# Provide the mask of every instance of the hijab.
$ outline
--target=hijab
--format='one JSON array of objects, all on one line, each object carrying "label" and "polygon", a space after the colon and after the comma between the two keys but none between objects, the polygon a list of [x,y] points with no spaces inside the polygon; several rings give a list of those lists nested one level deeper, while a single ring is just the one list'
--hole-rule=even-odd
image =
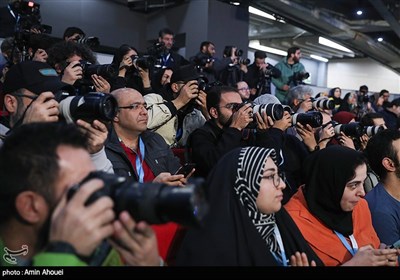
[{"label": "hijab", "polygon": [[275,236],[274,230],[276,223],[275,214],[264,214],[259,211],[256,204],[256,200],[258,195],[266,161],[268,157],[271,157],[277,166],[276,154],[274,149],[265,149],[245,148],[240,151],[237,171],[237,175],[234,186],[235,193],[238,197],[241,204],[245,208],[250,219],[271,252],[276,254],[281,259],[281,252]]},{"label": "hijab", "polygon": [[347,147],[337,145],[333,145],[326,148],[313,154],[305,160],[304,167],[305,182],[304,193],[305,199],[307,203],[309,211],[331,229],[348,236],[353,233],[352,211],[343,211],[340,204],[346,185],[355,175],[355,169],[359,166],[365,163],[364,156],[359,152]]},{"label": "hijab", "polygon": [[266,215],[259,212],[256,202],[266,161],[269,156],[275,161],[275,150],[257,147],[246,147],[244,148],[237,148],[225,154],[211,171],[205,182],[206,192],[209,204],[209,211],[205,218],[202,227],[189,229],[179,249],[176,265],[238,266],[274,266],[279,265],[271,252],[280,253],[273,230],[276,224],[280,231],[286,255],[289,257],[297,251],[305,252],[310,260],[315,260],[318,265],[322,263],[306,242],[292,219],[283,207],[277,213]]}]

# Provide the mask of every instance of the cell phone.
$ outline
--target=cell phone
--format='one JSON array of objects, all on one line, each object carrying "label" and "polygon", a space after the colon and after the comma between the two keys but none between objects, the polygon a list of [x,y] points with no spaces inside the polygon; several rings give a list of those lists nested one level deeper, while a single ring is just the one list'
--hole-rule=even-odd
[{"label": "cell phone", "polygon": [[175,173],[174,175],[182,174],[186,177],[195,167],[195,163],[186,163],[178,169]]},{"label": "cell phone", "polygon": [[398,249],[400,248],[400,240],[397,241],[388,247],[391,249],[395,248]]}]

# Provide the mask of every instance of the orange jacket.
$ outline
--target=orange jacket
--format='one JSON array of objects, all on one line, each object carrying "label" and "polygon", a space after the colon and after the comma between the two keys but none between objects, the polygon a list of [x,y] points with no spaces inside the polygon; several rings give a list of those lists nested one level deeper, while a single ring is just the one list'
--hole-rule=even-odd
[{"label": "orange jacket", "polygon": [[[337,235],[333,231],[333,230],[327,227],[319,220],[309,212],[306,201],[303,194],[302,188],[299,188],[298,192],[290,199],[288,203],[284,206],[299,228],[302,234],[309,244],[326,266],[338,266],[348,261],[353,257],[341,242]],[[357,242],[359,248],[370,244],[375,248],[379,248],[380,241],[372,225],[371,215],[367,203],[365,199],[361,199],[359,203],[355,207],[352,214],[353,222],[353,235]]]}]

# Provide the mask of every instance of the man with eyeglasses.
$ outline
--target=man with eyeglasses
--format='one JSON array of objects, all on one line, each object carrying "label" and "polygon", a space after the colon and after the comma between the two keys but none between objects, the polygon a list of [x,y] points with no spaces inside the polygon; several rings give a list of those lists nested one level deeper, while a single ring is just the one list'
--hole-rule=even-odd
[{"label": "man with eyeglasses", "polygon": [[[118,105],[118,111],[112,122],[112,124],[106,144],[106,153],[108,158],[112,163],[115,174],[125,177],[129,180],[141,182],[153,182],[164,183],[170,185],[175,185],[184,186],[187,182],[183,175],[172,175],[177,171],[180,166],[179,158],[175,157],[172,151],[161,136],[154,132],[147,130],[148,117],[147,106],[143,97],[137,90],[130,88],[122,88],[110,92],[116,98]],[[178,226],[174,223],[167,224],[153,227],[156,232],[161,257],[168,261],[167,253],[170,245],[173,239]]]},{"label": "man with eyeglasses", "polygon": [[[196,163],[196,171],[195,175],[201,177],[207,177],[209,172],[222,156],[234,148],[248,146],[261,146],[267,135],[266,131],[273,122],[271,118],[266,116],[265,111],[262,116],[257,112],[253,117],[253,112],[250,104],[244,104],[238,90],[232,87],[222,86],[220,87],[214,87],[207,95],[207,108],[211,118],[201,127],[192,132],[188,140],[188,146],[190,149],[191,160]],[[257,129],[253,129],[245,128],[253,121],[255,117],[257,124]]]},{"label": "man with eyeglasses", "polygon": [[236,83],[236,88],[237,88],[243,102],[249,100],[251,93],[250,89],[246,81],[240,81]]},{"label": "man with eyeglasses", "polygon": [[[14,65],[8,72],[5,81],[3,90],[4,96],[4,104],[6,109],[9,113],[9,127],[11,130],[16,127],[24,124],[36,122],[55,122],[59,121],[59,104],[55,97],[55,93],[61,90],[72,92],[73,88],[69,85],[61,81],[56,71],[49,65],[45,63],[36,61],[26,61]],[[92,160],[98,170],[102,170],[106,172],[112,172],[112,167],[110,161],[106,158],[104,150],[104,142],[107,137],[107,127],[101,122],[95,119],[91,124],[82,120],[77,120],[76,124],[86,132],[89,138],[89,143],[88,150],[91,155]]]}]

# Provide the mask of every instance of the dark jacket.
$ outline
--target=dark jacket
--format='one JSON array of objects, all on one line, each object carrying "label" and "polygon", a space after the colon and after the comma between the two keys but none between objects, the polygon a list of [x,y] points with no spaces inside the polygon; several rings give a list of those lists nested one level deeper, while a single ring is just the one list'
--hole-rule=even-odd
[{"label": "dark jacket", "polygon": [[246,129],[239,131],[238,129],[229,127],[221,129],[217,126],[213,120],[209,120],[201,127],[192,132],[187,143],[190,149],[190,160],[196,164],[196,170],[195,175],[201,177],[206,177],[212,168],[223,155],[237,147],[254,146],[260,146],[258,143],[267,135],[264,133],[258,133],[254,134],[254,130]]},{"label": "dark jacket", "polygon": [[[172,175],[180,166],[179,159],[175,156],[162,137],[156,133],[148,131],[146,131],[140,134],[145,146],[145,161],[148,165],[154,174],[156,176],[163,172],[170,172]],[[134,181],[138,181],[138,177],[133,166],[132,165],[120,144],[118,137],[114,129],[112,128],[109,133],[109,135],[105,145],[105,150],[108,158],[112,163],[115,174],[124,177],[130,177]]]}]

